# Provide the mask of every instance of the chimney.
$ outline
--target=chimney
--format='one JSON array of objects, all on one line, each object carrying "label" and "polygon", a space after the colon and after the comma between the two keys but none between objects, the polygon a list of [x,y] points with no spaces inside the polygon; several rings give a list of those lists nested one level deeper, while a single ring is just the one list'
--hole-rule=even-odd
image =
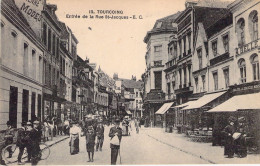
[{"label": "chimney", "polygon": [[195,6],[198,4],[198,1],[192,0],[187,0],[185,3],[185,7],[187,8]]}]

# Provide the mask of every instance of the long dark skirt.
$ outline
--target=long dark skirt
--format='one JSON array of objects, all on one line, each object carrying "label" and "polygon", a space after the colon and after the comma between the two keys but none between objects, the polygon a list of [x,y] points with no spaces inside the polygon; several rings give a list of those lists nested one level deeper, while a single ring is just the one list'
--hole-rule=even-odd
[{"label": "long dark skirt", "polygon": [[224,151],[224,155],[228,155],[228,157],[233,157],[234,155],[234,147],[235,149],[233,138],[231,137],[227,137],[225,141],[227,142],[225,142]]},{"label": "long dark skirt", "polygon": [[95,143],[87,143],[86,146],[87,152],[94,152],[94,149]]},{"label": "long dark skirt", "polygon": [[245,137],[240,136],[242,137],[238,138],[235,142],[236,152],[239,157],[246,157],[247,155],[247,147]]},{"label": "long dark skirt", "polygon": [[71,154],[75,154],[79,152],[79,135],[78,134],[76,135],[72,135],[72,137],[70,141],[71,141],[70,146],[70,152]]}]

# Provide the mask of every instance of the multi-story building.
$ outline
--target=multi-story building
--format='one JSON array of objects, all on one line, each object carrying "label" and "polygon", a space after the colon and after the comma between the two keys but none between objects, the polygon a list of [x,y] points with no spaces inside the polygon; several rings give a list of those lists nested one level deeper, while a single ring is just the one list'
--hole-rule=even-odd
[{"label": "multi-story building", "polygon": [[165,70],[165,63],[168,62],[168,47],[169,39],[172,34],[178,30],[174,22],[176,18],[180,15],[180,12],[173,15],[157,20],[152,30],[147,32],[146,37],[145,35],[144,41],[147,45],[147,51],[145,56],[146,64],[146,71],[144,75],[144,97],[145,111],[145,115],[150,122],[152,126],[161,125],[161,117],[158,115],[156,119],[154,113],[160,108],[163,103],[165,98],[166,88],[166,82],[164,68]]},{"label": "multi-story building", "polygon": [[1,61],[0,90],[1,98],[0,103],[1,107],[0,116],[0,125],[1,129],[6,129],[6,121],[10,121],[14,127],[20,127],[22,121],[35,120],[36,117],[41,119],[42,115],[42,86],[43,82],[42,78],[43,66],[44,46],[39,38],[34,31],[30,28],[30,24],[18,8],[13,0],[1,0],[1,7]]}]

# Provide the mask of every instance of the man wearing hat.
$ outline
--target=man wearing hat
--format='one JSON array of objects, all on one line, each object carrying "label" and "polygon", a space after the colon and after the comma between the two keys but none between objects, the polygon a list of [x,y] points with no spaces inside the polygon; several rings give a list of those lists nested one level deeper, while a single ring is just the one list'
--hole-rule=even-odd
[{"label": "man wearing hat", "polygon": [[235,125],[234,126],[236,119],[236,118],[232,116],[228,119],[229,124],[224,128],[223,133],[225,137],[224,156],[225,155],[229,156],[227,157],[229,158],[233,158],[234,154],[234,150],[235,146],[234,145],[234,141],[233,137],[232,137],[236,130]]},{"label": "man wearing hat", "polygon": [[21,124],[22,127],[18,129],[17,141],[16,145],[18,146],[16,147],[19,147],[18,161],[18,165],[24,164],[21,161],[22,156],[24,152],[24,150],[28,143],[26,140],[26,123],[24,120]]},{"label": "man wearing hat", "polygon": [[[14,131],[14,130],[10,121],[7,121],[7,129],[6,129],[4,138],[5,142],[5,146],[6,146],[13,143]],[[7,157],[11,158],[12,156],[12,151],[11,149],[7,149],[9,153],[9,156]]]},{"label": "man wearing hat", "polygon": [[116,164],[118,153],[120,149],[120,145],[122,137],[122,129],[119,127],[120,123],[120,119],[117,118],[115,121],[115,126],[110,128],[109,136],[111,139],[110,143],[111,153],[111,165],[116,165]]},{"label": "man wearing hat", "polygon": [[33,127],[31,131],[32,147],[32,165],[36,165],[40,159],[40,149],[41,135],[40,122],[36,120],[36,121],[33,122]]},{"label": "man wearing hat", "polygon": [[95,140],[96,134],[94,130],[93,126],[88,126],[88,128],[85,135],[86,135],[86,147],[88,154],[89,159],[88,162],[93,162],[94,152]]},{"label": "man wearing hat", "polygon": [[28,141],[28,144],[26,144],[27,154],[28,152],[28,158],[27,162],[31,162],[33,147],[31,143],[32,141],[32,132],[33,128],[32,127],[32,123],[28,121],[26,124],[26,128],[25,135],[26,133],[25,139],[27,143]]},{"label": "man wearing hat", "polygon": [[98,122],[96,129],[97,142],[96,147],[96,151],[98,151],[98,148],[101,152],[102,150],[102,148],[104,140],[104,126],[102,122],[103,121],[99,119]]}]

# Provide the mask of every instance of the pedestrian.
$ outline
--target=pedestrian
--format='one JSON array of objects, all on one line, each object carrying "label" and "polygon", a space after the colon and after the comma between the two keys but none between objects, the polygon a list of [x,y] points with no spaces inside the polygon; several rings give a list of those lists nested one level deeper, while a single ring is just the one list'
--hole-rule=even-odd
[{"label": "pedestrian", "polygon": [[139,132],[139,125],[140,123],[137,117],[135,120],[136,133],[138,134]]},{"label": "pedestrian", "polygon": [[[14,128],[12,127],[12,123],[9,121],[7,121],[6,126],[7,124],[7,128],[5,132],[4,139],[5,143],[4,141],[4,146],[7,146],[13,143],[14,133]],[[12,152],[11,147],[7,149],[7,150],[9,154],[8,153],[8,158],[11,158],[12,156]]]},{"label": "pedestrian", "polygon": [[17,143],[16,144],[19,149],[19,152],[17,160],[18,160],[18,165],[20,165],[25,164],[21,162],[22,156],[24,152],[24,150],[28,143],[26,139],[26,123],[24,120],[21,125],[22,127],[18,129],[17,139]]},{"label": "pedestrian", "polygon": [[88,158],[89,158],[88,162],[93,162],[94,152],[95,140],[96,134],[94,130],[93,126],[88,126],[88,127],[87,131],[85,135],[86,135],[86,147],[88,154]]},{"label": "pedestrian", "polygon": [[230,116],[228,120],[229,124],[224,128],[223,132],[225,140],[224,153],[225,156],[226,154],[228,158],[233,158],[234,154],[234,147],[235,149],[233,135],[235,133],[236,129],[234,123],[235,125],[236,118],[232,116]]},{"label": "pedestrian", "polygon": [[120,121],[121,120],[117,119],[115,121],[115,126],[110,128],[109,137],[111,138],[110,142],[111,154],[111,165],[116,165],[116,164],[118,153],[120,150],[120,145],[122,137],[122,129],[118,126],[120,125]]},{"label": "pedestrian", "polygon": [[64,122],[64,131],[65,135],[69,135],[70,125],[70,123],[68,119],[67,118]]},{"label": "pedestrian", "polygon": [[26,124],[26,129],[25,136],[26,134],[25,138],[26,142],[28,142],[28,144],[26,144],[26,147],[28,156],[28,160],[25,162],[30,163],[31,161],[33,149],[33,147],[31,143],[32,141],[32,132],[33,128],[32,127],[32,123],[28,121]]},{"label": "pedestrian", "polygon": [[37,165],[37,164],[41,157],[40,148],[41,137],[41,133],[40,122],[36,120],[36,121],[33,122],[33,127],[31,131],[31,137],[32,143],[31,141],[32,147],[32,165]]},{"label": "pedestrian", "polygon": [[249,130],[247,125],[246,124],[246,119],[244,117],[240,117],[239,119],[238,117],[238,126],[236,131],[239,135],[235,141],[234,140],[236,148],[235,149],[238,156],[238,157],[243,158],[247,156],[247,152],[246,137],[248,134]]},{"label": "pedestrian", "polygon": [[70,143],[69,141],[70,149],[70,154],[73,155],[78,153],[79,151],[79,137],[81,134],[81,130],[76,124],[76,122],[72,122],[72,127],[70,129]]},{"label": "pedestrian", "polygon": [[96,130],[97,142],[96,147],[96,151],[100,150],[101,152],[102,150],[102,148],[104,140],[104,126],[101,120],[99,120],[98,123]]}]

